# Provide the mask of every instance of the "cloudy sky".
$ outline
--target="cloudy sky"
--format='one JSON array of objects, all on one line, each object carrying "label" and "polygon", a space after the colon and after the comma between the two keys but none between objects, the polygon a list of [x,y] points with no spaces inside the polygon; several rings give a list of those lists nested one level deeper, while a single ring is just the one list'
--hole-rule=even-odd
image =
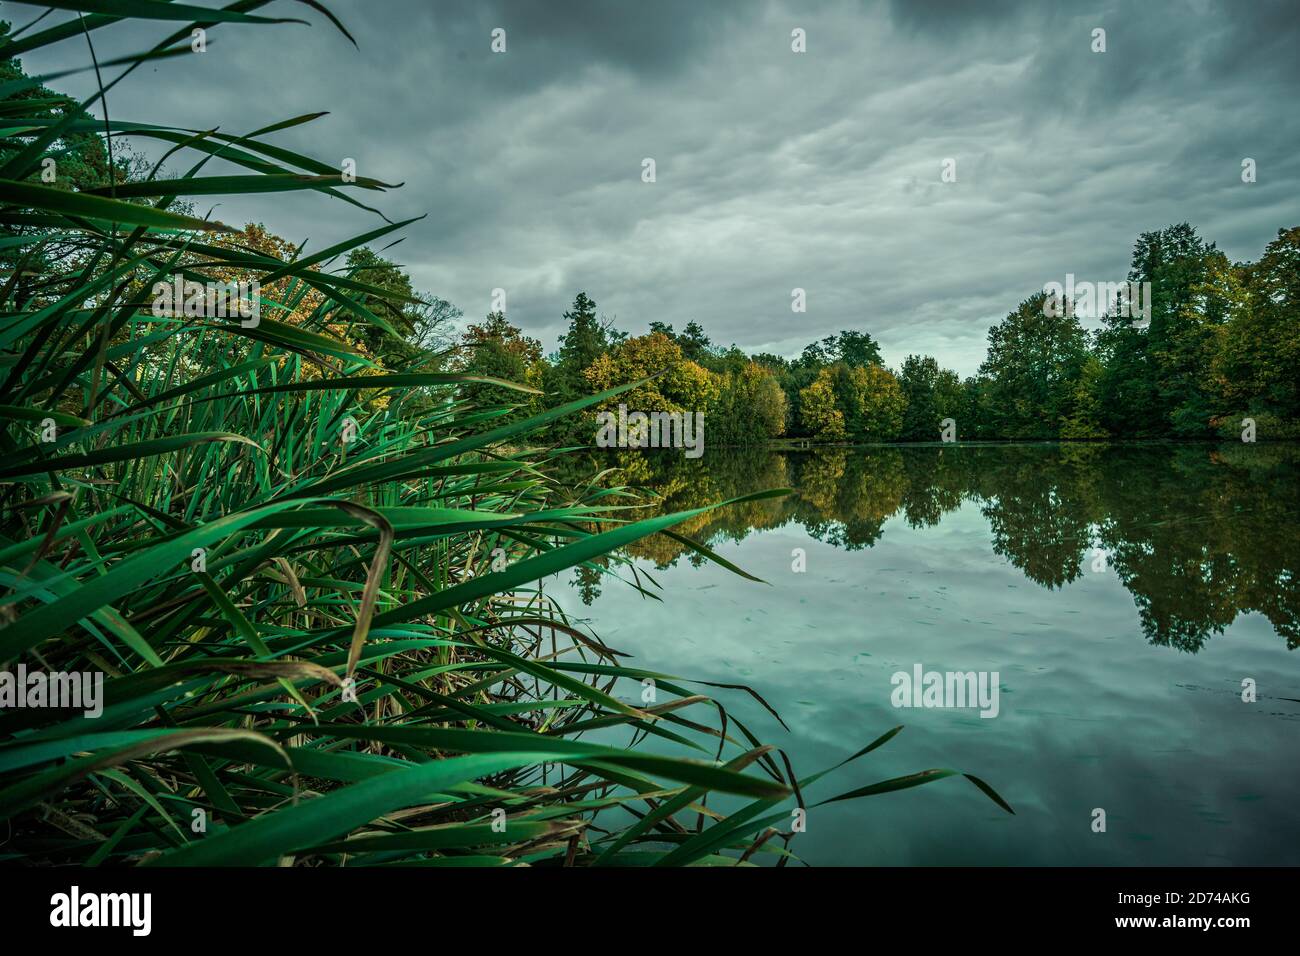
[{"label": "cloudy sky", "polygon": [[[243,133],[304,112],[330,113],[275,140],[331,163],[355,157],[359,174],[406,184],[376,201],[391,219],[427,214],[389,254],[410,269],[417,287],[453,301],[473,320],[488,312],[493,288],[505,288],[509,318],[554,348],[567,304],[582,289],[624,330],[640,334],[651,321],[700,322],[717,342],[793,356],[810,341],[846,328],[869,330],[894,366],[910,352],[929,353],[966,375],[983,359],[986,329],[1049,280],[1122,280],[1137,233],[1186,219],[1234,259],[1255,259],[1280,227],[1300,224],[1299,11],[1293,0],[1079,3],[943,0],[860,2],[557,0],[325,0],[357,38],[359,51],[310,8],[285,0],[268,8],[313,24],[216,28],[206,53],[140,69],[109,95],[110,117]],[[257,220],[284,237],[320,248],[383,222],[325,197],[285,195],[268,205],[225,201],[214,215],[231,223]],[[100,59],[142,48],[170,28],[111,27],[93,34]],[[24,59],[31,73],[85,62],[85,40],[70,40]],[[0,15],[22,25],[41,8],[6,2]],[[80,95],[94,89],[83,75],[54,85]],[[807,312],[791,312],[791,289],[806,289]],[[1241,182],[1245,157],[1257,161],[1257,183]],[[491,52],[491,32],[505,29],[506,53]],[[643,159],[655,159],[656,183],[642,182]],[[791,52],[795,28],[806,31],[806,53]],[[956,182],[940,181],[945,159],[955,159]],[[1095,28],[1105,29],[1106,52],[1092,52]]]}]

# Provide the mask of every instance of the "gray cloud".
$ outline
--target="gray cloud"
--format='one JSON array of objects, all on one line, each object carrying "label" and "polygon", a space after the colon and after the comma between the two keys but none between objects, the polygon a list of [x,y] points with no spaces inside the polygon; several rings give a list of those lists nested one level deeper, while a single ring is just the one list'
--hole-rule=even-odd
[{"label": "gray cloud", "polygon": [[[580,289],[634,334],[653,321],[700,321],[718,342],[794,354],[807,342],[843,328],[865,328],[881,341],[888,362],[923,351],[968,374],[983,357],[986,330],[1023,298],[1067,272],[1101,281],[1123,278],[1137,233],[1187,219],[1235,258],[1255,258],[1279,228],[1300,222],[1300,152],[1292,99],[1298,72],[1296,19],[1291,4],[1180,2],[1060,7],[1026,2],[619,3],[615,2],[337,3],[330,4],[358,38],[359,51],[317,17],[314,27],[219,28],[206,55],[141,70],[109,96],[112,116],[243,131],[324,108],[332,114],[277,140],[330,162],[355,157],[363,174],[407,184],[379,201],[390,218],[429,213],[392,252],[423,287],[480,316],[494,287],[507,289],[510,317],[551,348],[562,329],[560,315]],[[278,197],[269,218],[259,205],[230,201],[218,213],[228,220],[259,219],[275,232],[318,248],[374,225],[374,218],[315,196]],[[95,33],[100,58],[140,47],[163,32],[133,28]],[[28,70],[45,71],[84,59],[83,41],[30,57]],[[1240,161],[1249,155],[1259,163],[1259,183],[1240,183]],[[489,30],[507,29],[508,53],[490,53]],[[807,289],[808,313],[789,311],[793,287]],[[793,27],[807,30],[808,53],[789,51]],[[1107,53],[1089,51],[1092,28],[1107,29]],[[658,182],[639,181],[644,156],[657,162]],[[940,183],[941,162],[956,159],[958,182]],[[85,93],[85,77],[64,86]]]}]

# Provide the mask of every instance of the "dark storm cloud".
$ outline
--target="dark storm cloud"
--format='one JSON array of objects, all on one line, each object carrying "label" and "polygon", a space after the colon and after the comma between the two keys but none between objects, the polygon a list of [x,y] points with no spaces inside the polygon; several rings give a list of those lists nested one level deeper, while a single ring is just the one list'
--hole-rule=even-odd
[{"label": "dark storm cloud", "polygon": [[518,60],[505,64],[517,75],[522,74],[535,81],[574,74],[592,64],[602,64],[650,77],[685,66],[700,49],[708,46],[718,30],[745,13],[745,4],[737,2],[700,3],[696,0],[660,0],[654,3],[611,3],[606,0],[572,0],[557,4],[540,3],[533,0],[464,1],[438,5],[432,22],[459,54],[477,59],[492,55],[481,39],[497,26],[517,33],[523,42]]},{"label": "dark storm cloud", "polygon": [[[205,56],[143,70],[109,95],[112,116],[245,131],[297,114],[327,109],[331,116],[277,136],[277,141],[332,162],[355,157],[362,174],[407,184],[377,201],[391,218],[429,213],[390,254],[411,269],[418,286],[453,300],[473,319],[487,310],[492,288],[507,289],[510,318],[553,347],[566,305],[583,289],[634,334],[654,320],[703,323],[717,341],[790,354],[839,328],[866,328],[882,342],[888,362],[924,351],[969,374],[982,359],[986,329],[1024,298],[1067,272],[1101,281],[1122,279],[1137,232],[1188,219],[1235,258],[1255,258],[1278,228],[1300,222],[1300,151],[1292,101],[1300,74],[1294,4],[1185,2],[1070,4],[922,0],[733,3],[491,0],[486,2],[332,3],[357,38],[359,51],[313,14],[314,27],[219,28]],[[374,225],[373,217],[318,197],[277,198],[269,229],[319,248]],[[163,31],[96,32],[100,58],[140,47]],[[85,59],[85,42],[72,41],[27,63],[40,72]],[[268,219],[261,206],[230,201],[217,213],[228,220]],[[1243,157],[1259,163],[1259,183],[1240,183]],[[790,30],[807,30],[808,53],[790,52]],[[488,33],[506,29],[508,53],[492,54]],[[789,311],[794,287],[807,289],[808,313]],[[1091,30],[1106,29],[1107,53],[1090,52]],[[639,180],[644,157],[656,159],[658,182]],[[958,182],[939,182],[945,158],[957,160]],[[63,85],[84,94],[89,79]]]},{"label": "dark storm cloud", "polygon": [[990,28],[1004,26],[1009,20],[1053,9],[1050,5],[1045,5],[1039,0],[984,0],[978,3],[967,0],[890,0],[888,7],[890,19],[903,30],[932,33],[947,37],[965,33],[973,28]]}]

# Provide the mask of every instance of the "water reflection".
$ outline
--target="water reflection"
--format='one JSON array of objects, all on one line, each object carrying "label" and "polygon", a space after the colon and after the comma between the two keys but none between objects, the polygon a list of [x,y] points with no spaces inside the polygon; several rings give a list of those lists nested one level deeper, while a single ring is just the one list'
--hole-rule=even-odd
[{"label": "water reflection", "polygon": [[[1066,588],[1094,568],[1113,571],[1135,600],[1141,629],[1150,643],[1195,653],[1243,612],[1264,614],[1290,650],[1300,644],[1300,530],[1300,448],[1276,445],[1032,446],[960,445],[835,448],[804,452],[711,449],[701,460],[689,460],[680,455],[624,453],[598,459],[598,466],[623,468],[619,482],[641,486],[661,496],[657,510],[683,510],[764,488],[793,487],[791,496],[719,509],[678,526],[677,531],[707,546],[743,539],[751,533],[797,523],[816,539],[848,551],[872,547],[882,537],[886,521],[900,513],[911,527],[935,526],[965,501],[977,502],[989,524],[994,551],[1044,589]],[[661,568],[704,560],[685,545],[659,534],[627,549]],[[575,584],[584,603],[591,605],[608,579],[595,567],[577,569]],[[574,460],[571,465],[590,475],[593,461]]]}]

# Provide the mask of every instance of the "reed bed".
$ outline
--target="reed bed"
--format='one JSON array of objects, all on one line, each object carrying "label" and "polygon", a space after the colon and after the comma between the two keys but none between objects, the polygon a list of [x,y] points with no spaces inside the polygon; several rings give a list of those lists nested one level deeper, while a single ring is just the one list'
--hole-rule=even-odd
[{"label": "reed bed", "polygon": [[[394,320],[413,303],[339,265],[350,250],[390,242],[412,223],[377,219],[376,228],[321,249],[277,256],[243,242],[238,229],[193,212],[208,197],[314,190],[323,201],[368,205],[390,187],[275,144],[277,132],[315,119],[301,116],[244,136],[221,131],[217,116],[192,129],[89,117],[103,91],[148,61],[179,69],[194,29],[277,28],[254,1],[196,15],[188,5],[138,1],[117,4],[123,14],[158,22],[165,38],[152,49],[113,64],[100,63],[101,93],[59,112],[27,95],[40,84],[21,75],[0,84],[0,249],[9,264],[0,279],[0,661],[5,669],[102,675],[102,714],[19,707],[0,714],[0,860],[35,865],[721,865],[788,860],[791,822],[823,774],[797,778],[785,754],[764,744],[713,695],[721,689],[638,667],[567,617],[546,581],[575,566],[617,573],[620,549],[710,510],[638,517],[644,498],[603,481],[557,481],[549,450],[529,438],[557,416],[577,415],[637,382],[516,422],[509,407],[472,407],[459,391],[471,379],[527,393],[526,387],[449,372],[444,356],[420,350],[398,366],[357,345],[368,335],[400,336]],[[169,169],[84,190],[44,182],[42,161],[74,135],[142,142],[165,154]],[[156,284],[244,280],[260,290],[258,323],[156,307]],[[87,38],[123,19],[87,2],[58,4],[82,15],[0,40],[4,61],[50,43]],[[883,794],[955,774],[931,769],[821,798],[818,803]],[[898,732],[896,727],[850,756],[861,759]]]}]

